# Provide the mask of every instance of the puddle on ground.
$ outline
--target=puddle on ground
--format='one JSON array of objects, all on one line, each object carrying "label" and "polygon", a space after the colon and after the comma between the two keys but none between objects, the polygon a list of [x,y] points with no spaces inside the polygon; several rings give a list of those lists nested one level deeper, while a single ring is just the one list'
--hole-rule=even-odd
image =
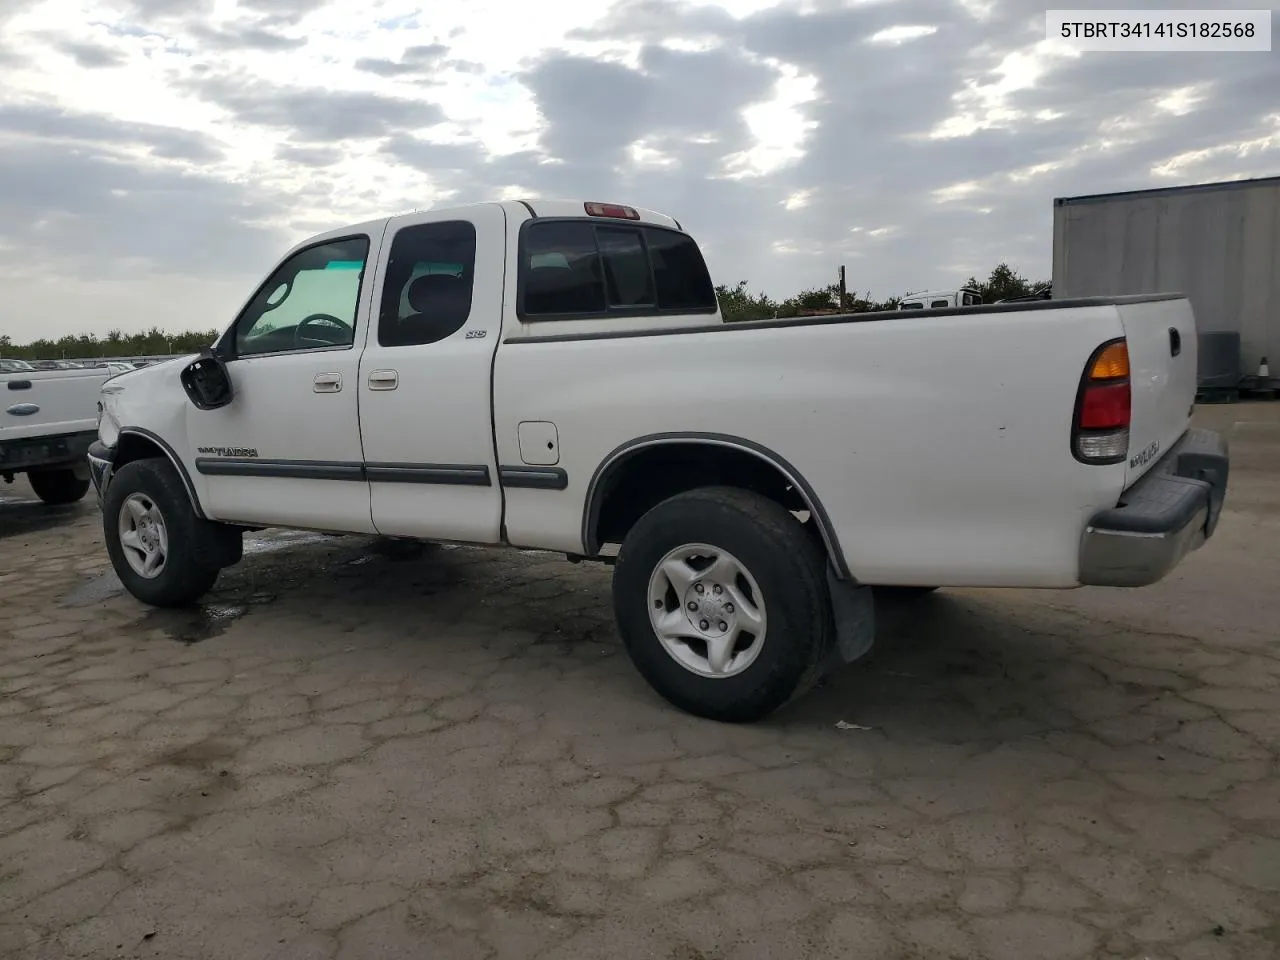
[{"label": "puddle on ground", "polygon": [[189,645],[201,642],[224,632],[233,622],[246,614],[249,608],[248,604],[209,603],[192,610],[177,610],[151,609],[139,623],[144,630],[161,630],[172,640]]}]

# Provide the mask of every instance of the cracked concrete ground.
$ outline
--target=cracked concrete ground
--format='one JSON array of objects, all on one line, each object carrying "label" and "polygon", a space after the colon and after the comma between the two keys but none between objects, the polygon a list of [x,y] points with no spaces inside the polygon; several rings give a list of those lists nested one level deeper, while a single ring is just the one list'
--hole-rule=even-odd
[{"label": "cracked concrete ground", "polygon": [[1230,430],[1234,460],[1228,509],[1215,539],[1162,584],[1140,591],[1009,592],[948,590],[911,608],[888,611],[880,649],[765,724],[733,728],[693,719],[658,701],[628,664],[611,625],[607,570],[536,554],[469,549],[373,550],[366,539],[262,534],[200,612],[156,613],[121,594],[108,569],[95,505],[46,511],[22,484],[0,489],[0,956],[28,959],[133,957],[203,960],[366,958],[692,960],[839,958],[1258,960],[1280,956],[1280,404],[1202,408],[1197,421]]}]

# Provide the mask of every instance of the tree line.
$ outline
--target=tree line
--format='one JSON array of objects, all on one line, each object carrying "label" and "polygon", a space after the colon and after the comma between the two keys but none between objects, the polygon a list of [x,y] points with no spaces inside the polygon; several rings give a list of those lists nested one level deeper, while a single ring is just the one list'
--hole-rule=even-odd
[{"label": "tree line", "polygon": [[[734,286],[718,285],[716,289],[722,314],[727,322],[775,318],[786,318],[819,312],[854,313],[895,310],[905,295],[878,301],[846,289],[842,302],[838,283],[806,290],[784,300],[775,300],[762,292],[753,295],[749,290],[747,281],[741,281]],[[983,303],[992,303],[998,300],[1039,295],[1049,287],[1049,281],[1033,281],[1023,277],[1005,263],[1001,263],[991,271],[986,280],[970,277],[963,286],[978,291]]]},{"label": "tree line", "polygon": [[211,345],[220,333],[215,330],[179,332],[169,332],[153,326],[149,331],[129,334],[115,328],[102,337],[95,334],[67,335],[56,339],[43,338],[24,344],[13,344],[9,336],[0,334],[0,357],[30,360],[88,359],[196,353]]},{"label": "tree line", "polygon": [[[40,360],[106,358],[197,353],[212,344],[219,334],[217,330],[170,332],[153,326],[149,331],[129,334],[115,328],[101,338],[95,334],[68,335],[57,339],[44,338],[24,344],[14,344],[9,335],[0,335],[0,357]],[[795,316],[817,312],[845,312],[854,313],[896,309],[902,297],[878,300],[846,290],[842,304],[838,284],[806,290],[783,300],[774,300],[763,292],[751,294],[746,280],[733,286],[717,285],[716,290],[722,314],[727,322]],[[1004,263],[1000,263],[982,282],[971,276],[964,286],[977,290],[985,304],[1008,298],[1035,296],[1048,287],[1048,281],[1029,281]]]}]

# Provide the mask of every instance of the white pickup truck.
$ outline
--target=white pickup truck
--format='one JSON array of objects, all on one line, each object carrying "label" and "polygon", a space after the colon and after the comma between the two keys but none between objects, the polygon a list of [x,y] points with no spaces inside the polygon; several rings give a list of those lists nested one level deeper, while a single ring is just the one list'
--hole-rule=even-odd
[{"label": "white pickup truck", "polygon": [[108,378],[133,367],[122,365],[93,369],[73,368],[39,369],[21,360],[5,359],[0,365],[0,477],[11,483],[17,474],[25,474],[35,494],[48,505],[63,505],[81,500],[91,487],[86,452],[97,436],[97,412],[101,389]]},{"label": "white pickup truck", "polygon": [[875,595],[954,586],[1069,588],[1087,584],[1138,586],[1158,581],[1215,531],[1227,485],[1228,451],[1219,434],[1189,428],[1196,378],[1196,331],[1188,300],[1171,294],[723,324],[700,248],[674,218],[615,204],[525,201],[487,203],[370,221],[314,237],[286,254],[207,353],[117,377],[104,387],[99,439],[89,453],[112,563],[131,594],[152,605],[193,603],[240,554],[242,529],[271,526],[541,549],[614,563],[612,601],[621,636],[636,666],[657,691],[685,711],[732,722],[758,720],[800,693],[831,663],[855,660],[873,644]]}]

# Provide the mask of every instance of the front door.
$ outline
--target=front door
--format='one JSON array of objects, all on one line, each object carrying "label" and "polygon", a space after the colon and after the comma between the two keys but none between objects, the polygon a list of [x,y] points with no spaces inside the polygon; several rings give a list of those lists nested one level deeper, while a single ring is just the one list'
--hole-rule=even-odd
[{"label": "front door", "polygon": [[379,312],[363,354],[360,373],[360,419],[374,524],[380,534],[493,544],[501,539],[502,502],[495,458],[491,409],[492,360],[501,333],[505,256],[505,213],[498,205],[487,205],[449,216],[422,214],[406,221],[384,239],[391,251],[374,293]]},{"label": "front door", "polygon": [[315,243],[289,256],[257,292],[220,345],[235,396],[227,407],[206,411],[188,407],[188,434],[208,514],[218,520],[372,534],[368,487],[364,477],[358,414],[360,347],[370,311],[366,268],[382,237],[376,232],[344,235]]}]

